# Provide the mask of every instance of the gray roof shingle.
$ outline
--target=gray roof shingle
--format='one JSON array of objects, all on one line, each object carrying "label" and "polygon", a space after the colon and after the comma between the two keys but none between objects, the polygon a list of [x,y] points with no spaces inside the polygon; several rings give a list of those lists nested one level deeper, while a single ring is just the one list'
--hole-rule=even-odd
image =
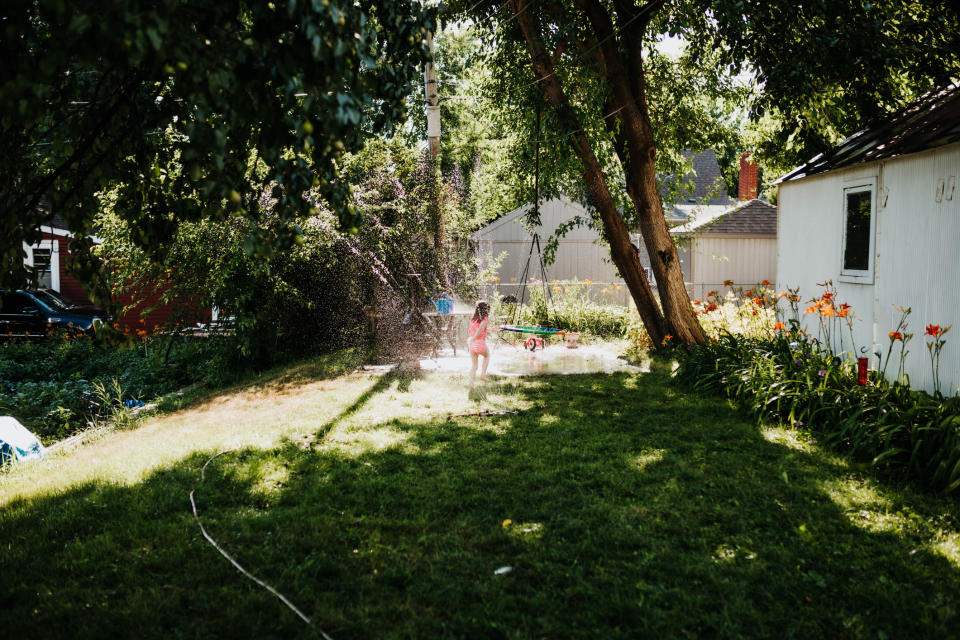
[{"label": "gray roof shingle", "polygon": [[674,234],[693,233],[710,233],[764,235],[776,236],[777,232],[777,207],[765,201],[754,199],[743,203],[718,215],[709,215],[699,220],[694,220],[672,230]]}]

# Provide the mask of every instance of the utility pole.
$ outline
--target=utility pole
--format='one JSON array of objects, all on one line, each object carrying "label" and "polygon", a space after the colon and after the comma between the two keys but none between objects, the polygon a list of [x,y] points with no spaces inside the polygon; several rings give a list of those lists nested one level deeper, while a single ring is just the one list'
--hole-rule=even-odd
[{"label": "utility pole", "polygon": [[[429,58],[425,65],[425,84],[426,106],[427,132],[431,162],[433,166],[435,180],[439,171],[440,140],[441,128],[440,110],[434,61],[435,50],[431,31],[427,31],[426,38],[429,54]],[[449,289],[449,275],[447,271],[445,259],[445,241],[443,208],[440,185],[436,184],[436,199],[433,204],[434,214],[434,245],[437,255],[444,285]]]},{"label": "utility pole", "polygon": [[427,30],[426,39],[430,56],[425,66],[425,82],[427,129],[431,159],[436,163],[440,152],[440,140],[441,130],[440,111],[434,62],[434,46],[431,32]]}]

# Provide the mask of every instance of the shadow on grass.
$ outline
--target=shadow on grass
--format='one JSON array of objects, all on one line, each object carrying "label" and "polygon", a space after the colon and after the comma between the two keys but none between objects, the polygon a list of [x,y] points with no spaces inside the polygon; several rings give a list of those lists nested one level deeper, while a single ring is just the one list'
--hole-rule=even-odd
[{"label": "shadow on grass", "polygon": [[[284,445],[270,451],[250,449],[224,455],[211,464],[196,496],[201,516],[212,535],[248,569],[277,588],[335,638],[418,637],[898,638],[949,638],[959,629],[960,571],[928,546],[937,529],[956,531],[957,504],[933,499],[886,495],[841,462],[770,441],[722,402],[685,395],[669,385],[665,375],[553,377],[544,384],[507,382],[536,407],[518,415],[428,422],[393,420],[376,426],[396,437],[390,448],[350,455],[318,446]],[[9,637],[315,637],[313,632],[268,594],[240,576],[202,539],[189,511],[188,492],[199,485],[199,469],[215,451],[196,454],[132,487],[93,483],[58,495],[11,503],[0,515],[5,546],[0,622]],[[356,412],[397,380],[386,375],[323,430]]]}]

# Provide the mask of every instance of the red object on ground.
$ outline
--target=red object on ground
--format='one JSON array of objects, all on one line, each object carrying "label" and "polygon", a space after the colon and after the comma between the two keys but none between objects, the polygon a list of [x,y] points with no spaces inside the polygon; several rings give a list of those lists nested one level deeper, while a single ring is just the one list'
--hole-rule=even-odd
[{"label": "red object on ground", "polygon": [[863,386],[867,385],[868,379],[868,359],[865,357],[860,357],[857,362],[858,385]]}]

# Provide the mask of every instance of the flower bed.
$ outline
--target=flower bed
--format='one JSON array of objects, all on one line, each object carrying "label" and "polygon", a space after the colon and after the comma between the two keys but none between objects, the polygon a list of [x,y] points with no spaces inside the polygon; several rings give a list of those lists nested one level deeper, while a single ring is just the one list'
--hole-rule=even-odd
[{"label": "flower bed", "polygon": [[[852,332],[845,338],[852,314],[849,305],[839,302],[829,283],[825,283],[825,293],[811,302],[805,313],[815,313],[819,320],[816,335],[799,326],[799,296],[796,290],[783,291],[777,299],[788,302],[782,319],[756,331],[735,333],[724,326],[710,344],[682,351],[676,377],[687,388],[727,395],[759,420],[773,420],[806,432],[819,440],[870,464],[888,475],[913,481],[928,489],[955,494],[960,488],[960,397],[944,397],[937,388],[933,394],[912,390],[902,372],[905,345],[911,336],[905,330],[910,309],[901,309],[900,323],[889,335],[889,346],[881,370],[858,373],[855,357],[859,354]],[[936,381],[940,354],[948,328],[930,324],[924,333],[934,340],[927,343]],[[888,379],[886,370],[899,351],[900,368],[893,382]]]}]

